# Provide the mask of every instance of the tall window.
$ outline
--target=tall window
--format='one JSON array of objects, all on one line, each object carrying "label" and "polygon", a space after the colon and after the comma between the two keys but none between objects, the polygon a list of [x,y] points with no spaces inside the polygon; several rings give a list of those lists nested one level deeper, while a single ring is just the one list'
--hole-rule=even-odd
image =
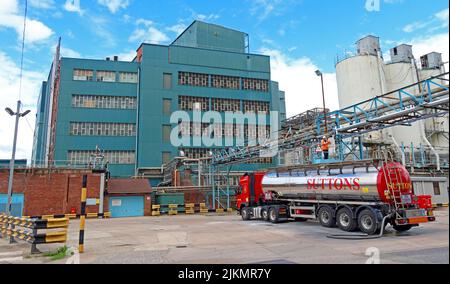
[{"label": "tall window", "polygon": [[168,164],[171,160],[171,152],[163,152],[162,155],[162,160],[163,164]]},{"label": "tall window", "polygon": [[138,74],[134,72],[120,72],[119,79],[121,83],[137,83],[138,81]]},{"label": "tall window", "polygon": [[163,99],[163,114],[169,116],[171,115],[172,101],[171,99]]},{"label": "tall window", "polygon": [[238,77],[227,76],[217,75],[212,75],[211,79],[212,81],[212,87],[219,88],[235,89],[239,89],[240,85],[240,78]]},{"label": "tall window", "polygon": [[172,74],[168,73],[164,73],[163,76],[163,85],[164,89],[168,90],[172,89]]},{"label": "tall window", "polygon": [[269,90],[269,81],[267,80],[261,79],[247,78],[243,78],[243,89],[246,90],[250,90],[264,92],[268,92]]},{"label": "tall window", "polygon": [[208,111],[209,109],[209,98],[196,97],[186,96],[180,96],[179,99],[179,109],[182,110],[189,111],[193,111],[194,109],[204,111]]},{"label": "tall window", "polygon": [[93,79],[93,70],[79,69],[74,69],[73,72],[73,80],[80,81],[92,81]]},{"label": "tall window", "polygon": [[97,81],[102,82],[116,82],[116,72],[112,71],[97,71],[97,77],[96,75]]},{"label": "tall window", "polygon": [[171,132],[172,129],[170,125],[163,125],[162,130],[163,128],[163,141],[166,142],[170,142],[170,138]]}]

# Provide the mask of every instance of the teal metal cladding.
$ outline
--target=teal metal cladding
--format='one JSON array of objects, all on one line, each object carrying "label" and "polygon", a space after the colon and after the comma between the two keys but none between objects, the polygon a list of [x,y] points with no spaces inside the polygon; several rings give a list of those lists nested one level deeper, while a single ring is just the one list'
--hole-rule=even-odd
[{"label": "teal metal cladding", "polygon": [[[170,142],[163,139],[163,126],[170,125],[170,114],[179,110],[179,96],[187,96],[207,98],[210,105],[212,98],[239,100],[242,107],[246,101],[252,101],[268,103],[271,111],[280,111],[280,116],[285,117],[284,93],[280,91],[277,82],[270,83],[267,92],[240,89],[213,88],[210,81],[208,87],[200,87],[180,85],[178,81],[178,72],[186,72],[267,80],[271,81],[270,57],[246,53],[246,33],[200,22],[195,22],[170,46],[143,44],[138,51],[142,56],[132,62],[65,58],[61,58],[61,78],[58,103],[54,158],[56,166],[74,166],[69,159],[69,152],[92,151],[98,146],[103,151],[135,151],[135,161],[122,164],[110,164],[111,177],[131,177],[141,168],[160,168],[163,163],[163,156],[169,153],[172,158],[178,155],[179,149],[172,146]],[[33,163],[40,167],[49,151],[47,146],[50,112],[51,83],[46,82],[43,86],[40,98],[40,104],[33,151]],[[71,135],[70,129],[71,123],[84,123],[82,122],[136,124],[137,133],[135,137],[125,136]],[[136,109],[118,109],[95,107],[74,107],[72,99],[74,95],[79,96],[106,96],[135,98],[137,102]],[[93,70],[91,81],[74,81],[74,69]],[[139,83],[118,83],[121,72],[139,73]],[[98,82],[99,71],[113,71],[116,75],[116,82]],[[273,166],[267,165],[238,165],[234,170],[251,170]],[[171,87],[164,86],[164,75],[171,76]],[[170,100],[170,113],[164,112],[164,100]],[[156,185],[159,180],[152,180],[151,183]],[[49,82],[53,79],[49,75]]]}]

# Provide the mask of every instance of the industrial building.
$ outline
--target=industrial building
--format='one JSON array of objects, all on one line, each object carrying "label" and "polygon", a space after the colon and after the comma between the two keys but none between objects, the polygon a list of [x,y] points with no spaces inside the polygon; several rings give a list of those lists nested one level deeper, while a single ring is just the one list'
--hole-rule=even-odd
[{"label": "industrial building", "polygon": [[[38,110],[33,148],[32,163],[33,167],[79,167],[94,166],[98,163],[107,164],[112,177],[148,177],[154,187],[163,181],[161,167],[182,154],[187,158],[196,159],[209,156],[213,149],[206,147],[174,147],[170,140],[171,130],[178,125],[170,122],[171,114],[179,110],[191,113],[195,110],[220,112],[223,116],[227,112],[262,112],[268,115],[270,111],[278,112],[280,122],[286,118],[285,98],[277,83],[271,81],[270,57],[249,53],[249,37],[245,33],[216,25],[195,21],[170,45],[142,44],[137,51],[135,59],[130,62],[122,62],[116,57],[98,60],[71,58],[59,58],[58,51],[47,81],[43,82],[38,104]],[[238,124],[225,131],[228,126],[224,125],[214,134],[223,139],[241,135],[248,139],[257,137],[247,124],[245,133],[237,133]],[[262,159],[255,162],[262,168],[276,165],[276,159]],[[199,135],[188,124],[186,133],[191,136]],[[245,170],[253,165],[242,164],[239,169]]]}]

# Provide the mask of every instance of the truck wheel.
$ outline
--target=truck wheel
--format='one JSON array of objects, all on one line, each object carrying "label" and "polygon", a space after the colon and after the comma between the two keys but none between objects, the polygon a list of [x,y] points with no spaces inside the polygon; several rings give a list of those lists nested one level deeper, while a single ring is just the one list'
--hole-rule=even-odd
[{"label": "truck wheel", "polygon": [[268,222],[269,220],[269,213],[267,208],[263,208],[261,211],[261,215],[263,220],[264,221]]},{"label": "truck wheel", "polygon": [[358,225],[358,223],[353,217],[353,213],[350,209],[346,208],[343,208],[338,211],[337,216],[337,224],[340,229],[347,232],[351,232],[355,231]]},{"label": "truck wheel", "polygon": [[324,206],[320,208],[318,213],[318,217],[320,224],[324,227],[331,228],[335,226],[336,224],[336,220],[334,216],[333,218],[333,209],[329,206]]},{"label": "truck wheel", "polygon": [[378,224],[376,215],[370,210],[367,209],[362,211],[359,215],[358,220],[358,226],[361,231],[369,235],[375,235],[378,230]]},{"label": "truck wheel", "polygon": [[273,207],[269,209],[269,220],[270,222],[275,224],[279,222],[279,215],[278,208],[275,208]]},{"label": "truck wheel", "polygon": [[411,228],[412,230],[412,226],[410,225],[393,225],[393,228],[398,232],[406,232],[410,230]]},{"label": "truck wheel", "polygon": [[250,209],[247,208],[243,208],[241,211],[241,216],[244,222],[245,221],[249,221],[251,218]]}]

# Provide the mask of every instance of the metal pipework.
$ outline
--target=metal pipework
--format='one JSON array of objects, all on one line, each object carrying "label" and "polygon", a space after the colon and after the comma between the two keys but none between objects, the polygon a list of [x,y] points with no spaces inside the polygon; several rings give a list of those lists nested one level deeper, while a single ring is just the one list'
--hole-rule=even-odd
[{"label": "metal pipework", "polygon": [[436,158],[437,170],[439,171],[441,170],[440,157],[440,156],[434,148],[430,142],[427,138],[426,136],[424,122],[422,121],[420,121],[420,126],[421,134],[422,138],[424,141],[429,147],[431,151],[432,151]]}]

